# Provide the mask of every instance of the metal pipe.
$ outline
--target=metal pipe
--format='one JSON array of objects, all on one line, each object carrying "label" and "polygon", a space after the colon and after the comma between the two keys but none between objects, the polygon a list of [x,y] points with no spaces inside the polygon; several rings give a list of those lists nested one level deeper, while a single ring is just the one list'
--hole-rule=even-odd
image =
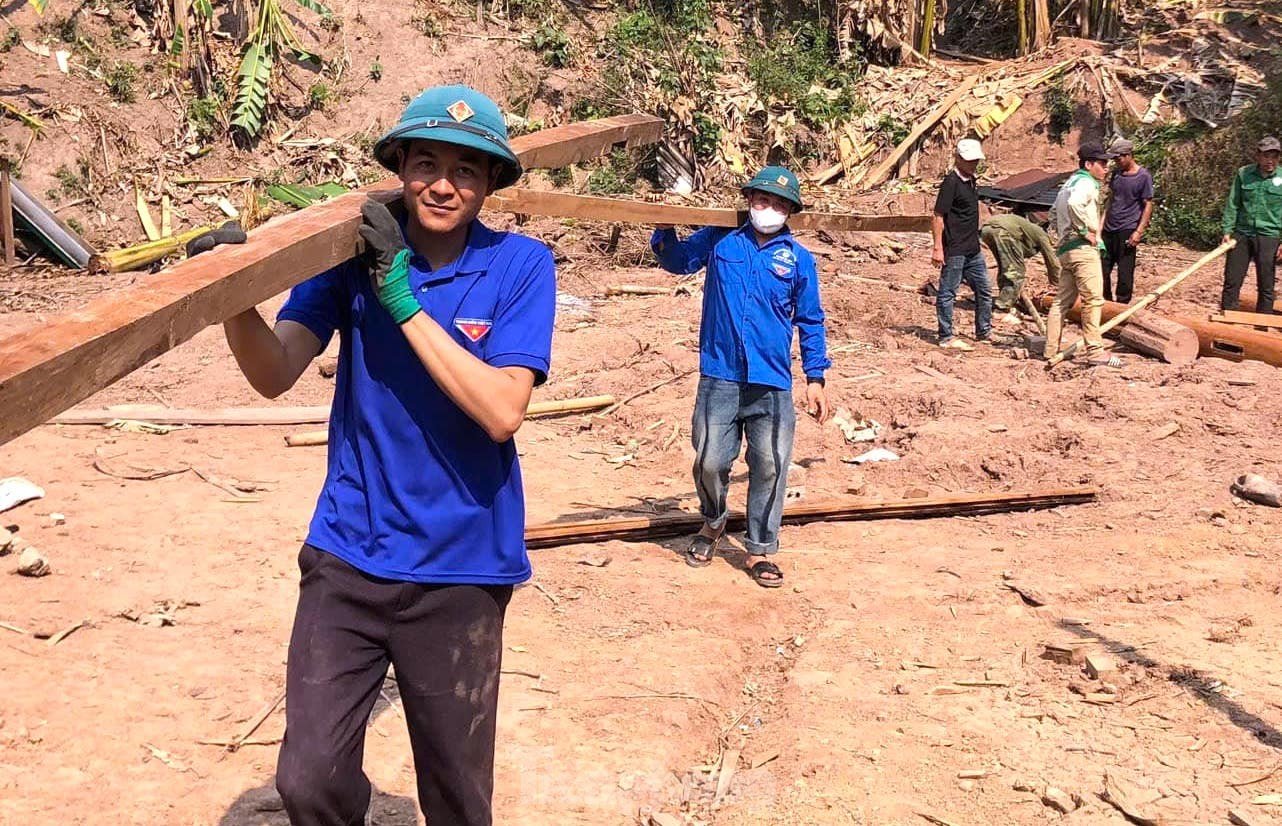
[{"label": "metal pipe", "polygon": [[33,196],[15,179],[11,179],[11,186],[13,210],[18,228],[35,235],[40,242],[61,261],[69,266],[85,270],[95,252],[91,246]]}]

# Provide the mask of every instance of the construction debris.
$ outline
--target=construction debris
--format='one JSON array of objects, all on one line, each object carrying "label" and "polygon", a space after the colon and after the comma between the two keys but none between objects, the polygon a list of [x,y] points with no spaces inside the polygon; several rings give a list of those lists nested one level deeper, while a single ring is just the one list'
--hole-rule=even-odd
[{"label": "construction debris", "polygon": [[47,560],[35,547],[29,546],[19,555],[17,573],[28,577],[42,577],[52,573],[52,567]]},{"label": "construction debris", "polygon": [[1231,486],[1231,492],[1238,497],[1255,503],[1272,507],[1282,507],[1282,485],[1255,474],[1245,474],[1236,478]]},{"label": "construction debris", "polygon": [[0,513],[10,510],[26,502],[42,498],[46,495],[43,489],[23,477],[9,477],[0,480]]}]

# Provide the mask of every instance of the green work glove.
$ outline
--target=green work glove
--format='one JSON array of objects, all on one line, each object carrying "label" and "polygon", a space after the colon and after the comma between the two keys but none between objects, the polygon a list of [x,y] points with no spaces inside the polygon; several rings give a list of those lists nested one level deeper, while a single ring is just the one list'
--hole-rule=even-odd
[{"label": "green work glove", "polygon": [[366,245],[365,255],[374,289],[381,303],[398,325],[403,324],[423,309],[414,296],[408,280],[410,251],[405,245],[399,223],[386,206],[370,197],[362,206],[363,222],[358,231]]}]

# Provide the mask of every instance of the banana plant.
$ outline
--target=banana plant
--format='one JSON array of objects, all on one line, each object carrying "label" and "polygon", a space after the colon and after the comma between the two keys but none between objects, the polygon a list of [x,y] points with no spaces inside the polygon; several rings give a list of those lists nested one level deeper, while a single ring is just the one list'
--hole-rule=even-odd
[{"label": "banana plant", "polygon": [[[252,139],[260,134],[265,123],[268,99],[274,65],[284,52],[289,51],[299,60],[319,64],[321,58],[305,50],[280,6],[280,0],[259,0],[254,25],[247,40],[238,73],[238,87],[231,124]],[[299,5],[324,17],[332,15],[328,8],[315,0],[295,0]]]}]

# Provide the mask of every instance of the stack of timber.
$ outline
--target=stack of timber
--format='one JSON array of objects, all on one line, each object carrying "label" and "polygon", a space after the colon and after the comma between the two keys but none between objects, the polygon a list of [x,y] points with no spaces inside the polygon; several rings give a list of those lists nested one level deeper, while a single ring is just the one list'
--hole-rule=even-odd
[{"label": "stack of timber", "polygon": [[[785,509],[783,519],[785,524],[802,524],[819,521],[859,521],[880,519],[967,516],[1042,509],[1093,502],[1099,491],[1091,486],[1020,493],[969,495],[886,501],[830,501],[800,505]],[[578,522],[546,523],[527,527],[525,535],[529,549],[551,548],[564,545],[619,540],[627,541],[652,540],[693,533],[702,525],[702,516],[690,513],[670,513],[658,515]],[[739,531],[745,528],[745,514],[732,511],[728,518],[727,531]]]}]

